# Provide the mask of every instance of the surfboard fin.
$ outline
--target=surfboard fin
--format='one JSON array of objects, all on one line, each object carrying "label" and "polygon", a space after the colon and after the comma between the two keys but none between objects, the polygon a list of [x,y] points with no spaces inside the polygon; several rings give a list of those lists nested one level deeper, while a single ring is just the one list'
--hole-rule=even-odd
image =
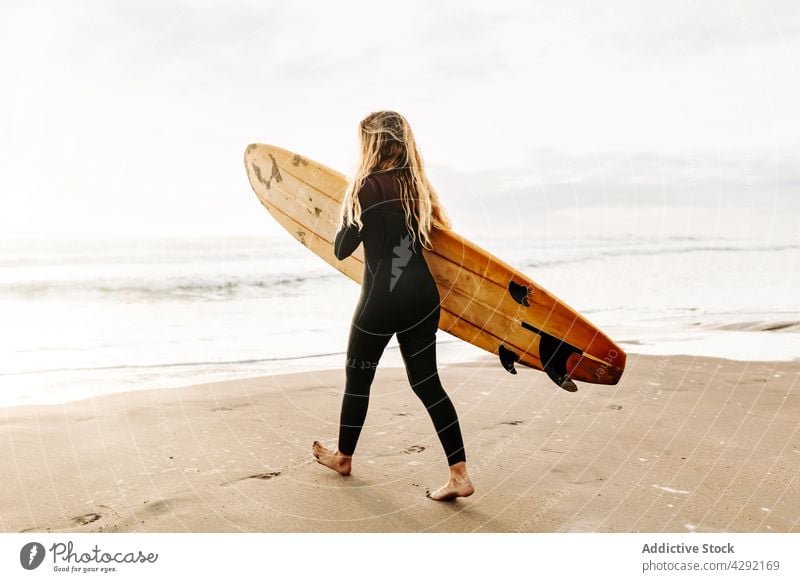
[{"label": "surfboard fin", "polygon": [[509,282],[508,289],[510,294],[515,301],[520,304],[528,307],[530,304],[529,298],[530,292],[529,288],[525,285],[518,284],[512,280]]},{"label": "surfboard fin", "polygon": [[545,372],[552,381],[561,388],[569,392],[577,392],[577,387],[570,377],[566,369],[566,361],[570,354],[577,351],[572,346],[546,333],[541,333],[539,347],[539,355]]},{"label": "surfboard fin", "polygon": [[545,371],[552,381],[561,388],[569,392],[576,392],[578,388],[577,388],[576,384],[572,381],[568,374],[559,375],[559,374],[553,371],[551,367],[546,367]]},{"label": "surfboard fin", "polygon": [[501,364],[508,372],[513,374],[517,374],[514,364],[519,360],[519,355],[505,347],[504,345],[500,345],[498,351],[499,356]]}]

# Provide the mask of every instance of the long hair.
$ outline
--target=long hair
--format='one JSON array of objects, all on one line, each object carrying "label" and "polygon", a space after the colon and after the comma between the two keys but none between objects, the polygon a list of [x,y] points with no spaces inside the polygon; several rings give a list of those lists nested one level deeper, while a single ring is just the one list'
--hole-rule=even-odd
[{"label": "long hair", "polygon": [[433,227],[449,231],[451,223],[439,201],[435,190],[428,180],[424,168],[424,164],[407,120],[395,111],[378,111],[370,114],[360,122],[360,157],[354,176],[348,183],[343,200],[340,217],[340,227],[355,224],[362,228],[361,209],[357,194],[369,174],[393,170],[400,185],[401,200],[405,213],[406,228],[413,235],[414,227],[412,219],[416,219],[416,236],[412,239],[419,240],[426,249],[431,249],[430,231]]}]

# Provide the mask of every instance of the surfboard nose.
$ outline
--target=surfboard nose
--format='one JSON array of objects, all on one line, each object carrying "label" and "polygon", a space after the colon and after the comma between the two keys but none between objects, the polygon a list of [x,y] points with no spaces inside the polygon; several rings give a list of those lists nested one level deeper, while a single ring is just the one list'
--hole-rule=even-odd
[{"label": "surfboard nose", "polygon": [[246,164],[249,160],[253,152],[258,146],[258,144],[254,143],[250,143],[246,148],[244,154],[244,158]]}]

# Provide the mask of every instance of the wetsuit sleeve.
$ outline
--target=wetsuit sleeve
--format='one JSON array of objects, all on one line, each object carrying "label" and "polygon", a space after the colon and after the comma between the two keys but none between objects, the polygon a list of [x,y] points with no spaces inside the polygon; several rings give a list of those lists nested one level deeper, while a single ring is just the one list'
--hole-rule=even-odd
[{"label": "wetsuit sleeve", "polygon": [[[362,241],[362,233],[359,229],[357,224],[352,224],[348,226],[342,226],[337,233],[334,242],[334,254],[338,260],[342,260],[350,256],[356,249]],[[361,205],[363,219],[365,212],[379,201],[380,194],[374,181],[368,176],[358,193],[359,201]]]},{"label": "wetsuit sleeve", "polygon": [[348,226],[340,228],[336,235],[334,243],[334,254],[338,260],[343,260],[352,254],[361,242],[361,235],[357,224],[352,224]]}]

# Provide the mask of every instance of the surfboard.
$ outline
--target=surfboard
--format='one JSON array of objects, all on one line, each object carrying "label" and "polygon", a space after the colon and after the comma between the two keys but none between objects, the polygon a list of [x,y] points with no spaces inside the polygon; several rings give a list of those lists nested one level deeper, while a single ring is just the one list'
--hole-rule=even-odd
[{"label": "surfboard", "polygon": [[[452,230],[434,230],[431,236],[432,250],[423,249],[423,255],[436,282],[440,296],[440,329],[497,356],[501,365],[512,374],[517,374],[515,363],[543,371],[559,386],[569,391],[577,390],[573,380],[596,384],[614,385],[618,382],[625,368],[626,354],[618,345],[584,317],[526,275]],[[250,183],[261,203],[275,220],[295,239],[340,272],[360,284],[363,276],[364,254],[362,245],[349,257],[339,262],[334,255],[333,248],[341,203],[347,183],[345,175],[303,156],[273,145],[251,144],[245,149],[244,162]]]}]

